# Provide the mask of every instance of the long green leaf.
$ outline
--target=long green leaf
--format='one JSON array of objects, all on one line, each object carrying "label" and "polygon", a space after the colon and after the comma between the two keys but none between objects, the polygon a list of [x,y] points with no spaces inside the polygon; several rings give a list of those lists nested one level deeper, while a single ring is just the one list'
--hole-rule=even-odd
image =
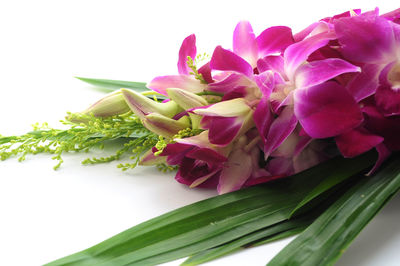
[{"label": "long green leaf", "polygon": [[53,262],[48,265],[124,265],[128,264],[141,265],[151,265],[187,256],[206,249],[226,243],[258,230],[272,225],[287,219],[292,211],[301,201],[324,177],[324,173],[329,173],[340,167],[347,168],[349,177],[369,166],[371,162],[363,157],[353,159],[347,159],[337,158],[291,177],[272,183],[250,188],[219,196],[187,206],[145,222],[115,236],[91,248]]},{"label": "long green leaf", "polygon": [[293,235],[297,234],[303,231],[307,226],[311,224],[315,217],[307,215],[307,216],[284,221],[270,226],[254,232],[235,240],[220,246],[200,252],[194,255],[181,264],[183,266],[187,266],[198,265],[226,255],[239,250],[250,244],[256,243],[256,245],[267,243]]},{"label": "long green leaf", "polygon": [[[375,162],[377,158],[375,152],[370,152],[359,156],[365,160],[359,160],[355,161],[352,165],[346,168],[338,166],[335,170],[331,172],[327,172],[326,175],[317,186],[309,192],[306,196],[296,207],[291,214],[293,215],[299,211],[300,211],[308,204],[323,194],[327,196],[327,192],[333,188],[347,179],[349,179],[349,173],[351,169],[348,168],[350,167],[353,169],[362,169],[366,161],[369,161],[371,164]],[[352,173],[358,173],[357,170]],[[318,204],[318,202],[315,203]]]},{"label": "long green leaf", "polygon": [[332,265],[341,255],[351,242],[368,223],[387,202],[400,188],[400,156],[397,156],[384,165],[375,176],[364,178],[347,192],[325,212],[308,228],[286,247],[268,264],[269,266],[288,265]]},{"label": "long green leaf", "polygon": [[117,90],[123,88],[129,88],[139,92],[149,91],[150,90],[146,87],[146,83],[140,82],[123,81],[119,80],[99,79],[89,78],[79,77],[75,77],[78,79],[85,82],[95,86],[103,88],[109,90],[107,91],[112,91]]}]

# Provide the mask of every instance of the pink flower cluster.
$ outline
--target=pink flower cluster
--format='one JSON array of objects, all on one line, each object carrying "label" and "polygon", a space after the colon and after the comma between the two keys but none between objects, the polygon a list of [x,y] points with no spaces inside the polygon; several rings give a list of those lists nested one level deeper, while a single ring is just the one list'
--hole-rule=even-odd
[{"label": "pink flower cluster", "polygon": [[[183,42],[179,52],[178,75],[157,77],[148,84],[149,88],[168,97],[169,101],[157,104],[128,90],[121,91],[130,108],[140,117],[147,128],[171,141],[161,149],[155,148],[143,158],[143,164],[164,158],[168,164],[180,166],[175,180],[191,187],[217,187],[219,193],[225,193],[256,184],[272,180],[304,170],[340,152],[345,157],[354,157],[375,148],[379,154],[375,169],[394,151],[400,151],[400,9],[380,16],[377,10],[362,13],[359,9],[322,19],[294,35],[289,27],[277,26],[268,28],[256,36],[249,22],[241,21],[234,30],[232,50],[216,47],[209,61],[196,71],[188,62],[188,57],[194,62],[196,58],[195,34],[188,36]],[[176,137],[177,132],[187,128],[198,130],[199,134],[187,137]]]}]

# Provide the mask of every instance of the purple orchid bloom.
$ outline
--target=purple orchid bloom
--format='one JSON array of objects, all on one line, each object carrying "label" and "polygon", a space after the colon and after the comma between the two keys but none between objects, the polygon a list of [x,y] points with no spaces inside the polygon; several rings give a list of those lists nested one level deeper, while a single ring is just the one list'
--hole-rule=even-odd
[{"label": "purple orchid bloom", "polygon": [[[177,181],[190,187],[216,187],[219,181],[219,177],[223,167],[223,163],[227,161],[227,157],[225,155],[229,150],[210,144],[208,140],[208,131],[204,131],[197,136],[181,139],[176,139],[176,143],[168,144],[158,156],[167,156],[166,162],[170,165],[179,165],[179,169],[175,177]],[[158,151],[154,148],[153,152]]]},{"label": "purple orchid bloom", "polygon": [[[177,65],[179,75],[157,76],[159,77],[154,78],[151,82],[147,84],[147,87],[163,95],[167,95],[166,89],[171,88],[178,88],[186,90],[195,93],[203,92],[207,85],[202,83],[189,74],[192,70],[188,66],[187,62],[189,57],[191,57],[193,61],[195,60],[197,51],[196,46],[196,38],[194,34],[192,34],[184,39],[180,48],[179,53],[179,57]],[[209,68],[209,64],[205,64],[205,65],[198,70],[198,71],[208,83],[212,83],[211,73]]]},{"label": "purple orchid bloom", "polygon": [[[331,31],[329,26],[325,26],[325,31],[321,32],[322,26],[328,23],[322,22],[320,28],[315,28],[304,39],[287,47],[282,56],[266,56],[258,61],[258,71],[271,71],[275,73],[273,82],[264,80],[258,79],[260,86],[267,84],[264,91],[269,91],[270,97],[270,102],[269,106],[273,113],[278,114],[278,118],[270,122],[272,115],[264,116],[258,114],[267,108],[265,102],[255,117],[256,125],[266,124],[270,126],[258,127],[264,139],[264,150],[266,157],[277,148],[294,130],[299,121],[306,133],[313,138],[323,138],[335,136],[358,125],[362,122],[361,110],[345,88],[333,82],[328,81],[344,73],[361,71],[359,67],[355,66],[340,58],[328,58],[310,62],[306,61],[310,55],[336,38],[335,34]],[[335,107],[339,106],[343,102],[349,103],[345,109],[336,109],[332,112]],[[325,121],[332,121],[332,123],[321,123]]]},{"label": "purple orchid bloom", "polygon": [[[341,48],[341,51],[345,58],[352,61],[363,65],[365,75],[360,77],[356,77],[357,81],[353,82],[355,85],[351,86],[350,90],[357,100],[361,100],[369,96],[374,95],[376,104],[380,110],[385,116],[400,115],[400,25],[383,17],[378,16],[378,10],[361,15],[339,19],[334,22],[335,28]],[[398,10],[393,18],[397,16]]]}]

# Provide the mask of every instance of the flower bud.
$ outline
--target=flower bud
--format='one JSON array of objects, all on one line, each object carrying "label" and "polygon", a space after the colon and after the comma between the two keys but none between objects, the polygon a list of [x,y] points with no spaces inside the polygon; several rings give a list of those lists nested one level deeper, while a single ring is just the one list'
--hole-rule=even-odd
[{"label": "flower bud", "polygon": [[92,114],[97,117],[106,117],[115,115],[122,114],[129,112],[130,110],[129,106],[126,104],[125,99],[121,92],[117,91],[106,96],[95,103],[87,109],[81,113],[84,114]]},{"label": "flower bud", "polygon": [[129,107],[139,118],[143,119],[147,115],[151,113],[157,113],[169,118],[170,118],[177,114],[181,110],[175,102],[171,101],[164,103],[160,103],[150,99],[143,95],[134,91],[127,89],[121,89],[122,94],[126,102]]},{"label": "flower bud", "polygon": [[[208,103],[204,98],[193,93],[182,89],[176,88],[169,88],[166,90],[170,99],[177,103],[181,107],[186,110],[191,109],[197,107],[208,105]],[[189,113],[192,123],[192,128],[195,129],[199,128],[200,121],[202,117],[198,115],[191,113]]]},{"label": "flower bud", "polygon": [[172,119],[160,114],[156,113],[152,113],[146,116],[142,121],[144,126],[151,131],[157,134],[170,139],[180,131],[189,127],[190,127],[190,121],[188,116],[184,116],[178,120]]},{"label": "flower bud", "polygon": [[208,103],[204,98],[193,93],[182,89],[176,88],[169,88],[166,90],[169,97],[169,98],[175,102],[185,110],[191,109],[197,107],[208,105]]}]

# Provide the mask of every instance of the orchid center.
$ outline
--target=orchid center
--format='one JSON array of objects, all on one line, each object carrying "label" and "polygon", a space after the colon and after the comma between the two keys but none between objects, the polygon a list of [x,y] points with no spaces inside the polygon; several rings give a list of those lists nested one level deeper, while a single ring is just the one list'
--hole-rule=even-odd
[{"label": "orchid center", "polygon": [[389,72],[387,77],[389,82],[392,84],[392,89],[395,90],[400,90],[400,63],[396,63]]}]

